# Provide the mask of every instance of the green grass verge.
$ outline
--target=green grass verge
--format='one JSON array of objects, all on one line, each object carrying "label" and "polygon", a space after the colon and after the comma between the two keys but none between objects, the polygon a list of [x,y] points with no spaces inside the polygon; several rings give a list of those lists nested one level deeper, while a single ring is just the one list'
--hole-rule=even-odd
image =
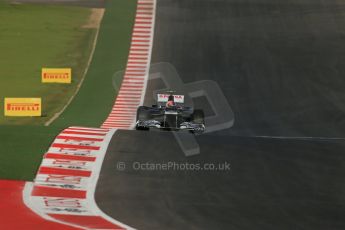
[{"label": "green grass verge", "polygon": [[[42,155],[46,152],[54,138],[62,129],[72,125],[77,125],[98,127],[108,115],[112,107],[117,91],[112,84],[112,78],[113,74],[124,69],[126,64],[130,42],[132,26],[134,22],[136,0],[127,0],[125,1],[107,1],[106,10],[101,27],[98,41],[91,65],[85,80],[78,94],[66,111],[50,127],[36,126],[0,126],[0,178],[11,179],[32,180],[42,159]],[[115,79],[119,82],[123,79]]]},{"label": "green grass verge", "polygon": [[[78,83],[81,79],[90,54],[95,33],[95,29],[88,29],[82,28],[88,21],[91,11],[89,8],[74,7],[52,6],[24,4],[15,5],[2,2],[0,6],[0,83],[0,112],[0,123],[5,125],[10,124],[42,124],[49,119],[65,105],[74,92]],[[43,105],[43,116],[34,118],[12,117],[5,117],[3,110],[3,101],[5,97],[42,97]],[[72,84],[41,84],[41,67],[71,67],[73,71],[73,80]]]},{"label": "green grass verge", "polygon": [[0,179],[32,180],[34,177],[42,159],[42,155],[48,148],[59,130],[41,126],[0,126],[0,140],[1,144],[0,153]]},{"label": "green grass verge", "polygon": [[[92,62],[84,83],[78,94],[71,104],[58,120],[52,124],[53,126],[64,127],[72,125],[79,125],[95,127],[99,127],[109,114],[111,110],[117,91],[114,87],[113,80],[114,74],[119,71],[124,70],[126,65],[130,43],[132,28],[134,21],[136,5],[136,0],[127,0],[125,1],[107,1],[105,14],[102,23],[98,41]],[[114,79],[118,82],[123,79]]]}]

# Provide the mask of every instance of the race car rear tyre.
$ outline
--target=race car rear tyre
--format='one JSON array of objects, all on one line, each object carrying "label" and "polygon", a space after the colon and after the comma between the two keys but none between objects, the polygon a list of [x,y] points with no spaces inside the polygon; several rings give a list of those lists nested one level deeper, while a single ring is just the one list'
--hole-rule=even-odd
[{"label": "race car rear tyre", "polygon": [[201,110],[195,110],[192,116],[192,121],[197,124],[204,124],[204,112]]}]

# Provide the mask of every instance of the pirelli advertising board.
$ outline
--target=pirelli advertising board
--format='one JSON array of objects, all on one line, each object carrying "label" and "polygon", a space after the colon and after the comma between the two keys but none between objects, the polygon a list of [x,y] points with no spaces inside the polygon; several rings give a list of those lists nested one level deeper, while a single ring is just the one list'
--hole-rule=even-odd
[{"label": "pirelli advertising board", "polygon": [[5,98],[4,108],[5,114],[5,116],[41,116],[42,106],[42,102],[41,98]]},{"label": "pirelli advertising board", "polygon": [[42,68],[42,83],[61,83],[70,84],[72,81],[72,73],[71,68]]}]

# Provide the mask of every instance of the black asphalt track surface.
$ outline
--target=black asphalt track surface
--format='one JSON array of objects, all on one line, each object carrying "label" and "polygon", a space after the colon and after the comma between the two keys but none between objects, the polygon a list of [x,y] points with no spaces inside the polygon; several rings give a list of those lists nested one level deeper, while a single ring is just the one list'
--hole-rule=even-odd
[{"label": "black asphalt track surface", "polygon": [[[152,63],[169,62],[174,66],[185,84],[203,80],[212,80],[218,83],[235,115],[235,121],[232,128],[197,136],[196,139],[200,147],[200,154],[186,158],[171,132],[118,131],[113,138],[104,162],[96,192],[96,202],[104,212],[118,220],[139,229],[345,229],[345,78],[345,5],[342,1],[270,0],[163,0],[158,2],[156,28]],[[183,164],[230,163],[231,170],[205,171],[168,169],[164,170],[149,170],[145,162]],[[117,169],[120,162],[124,162],[126,168],[122,170]],[[144,164],[142,170],[135,170],[138,162]],[[147,98],[152,96],[152,84],[150,84]]]}]

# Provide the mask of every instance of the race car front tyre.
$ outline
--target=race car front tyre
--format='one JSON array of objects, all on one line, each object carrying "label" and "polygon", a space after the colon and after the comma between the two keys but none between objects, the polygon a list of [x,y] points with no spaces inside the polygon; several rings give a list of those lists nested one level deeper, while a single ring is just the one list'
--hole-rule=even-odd
[{"label": "race car front tyre", "polygon": [[192,116],[192,121],[197,124],[204,124],[204,112],[201,110],[195,110]]},{"label": "race car front tyre", "polygon": [[[145,108],[147,107],[141,106],[137,109],[137,121],[143,121],[150,120],[150,112]],[[144,127],[136,125],[136,130],[149,130],[149,128],[148,127]]]}]

